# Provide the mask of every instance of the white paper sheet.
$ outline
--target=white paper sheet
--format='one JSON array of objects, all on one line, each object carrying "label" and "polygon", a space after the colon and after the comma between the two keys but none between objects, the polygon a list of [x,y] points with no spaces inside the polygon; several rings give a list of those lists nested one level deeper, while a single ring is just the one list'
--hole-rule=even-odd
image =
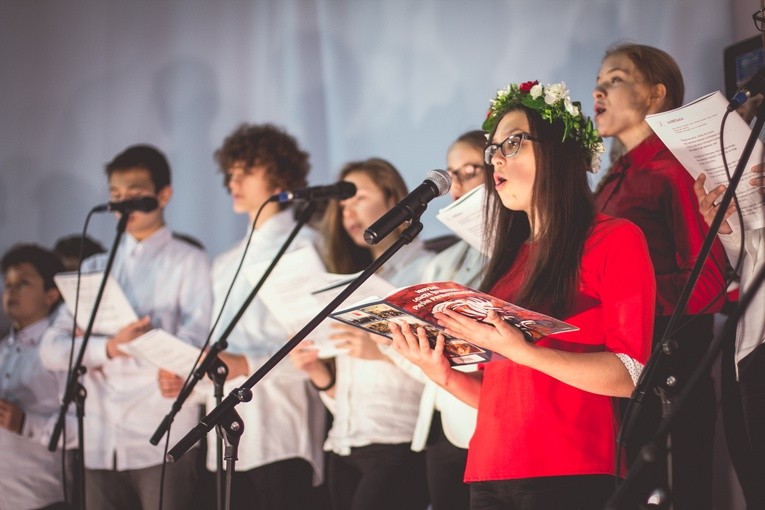
[{"label": "white paper sheet", "polygon": [[[93,329],[93,334],[110,336],[116,334],[119,330],[138,319],[136,314],[118,282],[110,275],[107,281],[97,313]],[[103,272],[94,272],[81,274],[80,293],[76,324],[83,332],[87,326],[103,276]],[[66,272],[54,275],[54,280],[62,296],[69,311],[73,316],[77,287],[77,272]]]},{"label": "white paper sheet", "polygon": [[[320,258],[311,245],[285,254],[260,290],[259,296],[279,323],[292,335],[298,332],[312,319],[354,279],[356,275],[339,275],[327,273]],[[333,357],[346,351],[338,348],[330,338],[332,331],[330,324],[336,324],[335,320],[325,320],[308,335],[308,339],[313,340],[321,358]],[[370,295],[385,295],[396,288],[383,279],[373,275],[342,304],[355,301]],[[245,275],[251,283],[255,284],[265,269],[258,266],[245,269]]]},{"label": "white paper sheet", "polygon": [[[646,116],[646,120],[659,137],[691,175],[696,179],[702,171],[707,177],[705,188],[709,191],[722,184],[727,186],[728,180],[724,169],[719,137],[721,129],[721,121],[730,102],[718,91],[707,95],[674,110]],[[752,174],[751,167],[762,162],[763,154],[763,146],[758,138],[752,152],[741,180],[737,188],[736,193],[744,220],[744,230],[750,230],[765,227],[765,216],[763,212],[763,201],[756,188],[749,185]],[[729,170],[732,175],[740,159],[751,130],[744,120],[734,112],[729,115],[726,121],[724,136],[725,152]],[[734,230],[740,230],[735,215],[728,220]]]},{"label": "white paper sheet", "polygon": [[119,344],[118,348],[123,352],[140,360],[171,372],[185,378],[189,373],[199,355],[200,349],[179,339],[175,336],[162,329],[153,329],[130,342]]},{"label": "white paper sheet", "polygon": [[477,250],[484,252],[483,240],[484,224],[483,204],[485,193],[485,186],[478,186],[447,206],[439,210],[437,217],[442,223]]}]

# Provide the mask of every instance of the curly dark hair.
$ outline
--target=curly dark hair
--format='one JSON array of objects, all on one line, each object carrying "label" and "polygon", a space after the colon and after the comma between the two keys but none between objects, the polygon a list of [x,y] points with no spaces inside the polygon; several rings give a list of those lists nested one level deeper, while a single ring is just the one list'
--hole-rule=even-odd
[{"label": "curly dark hair", "polygon": [[245,123],[241,125],[226,138],[220,148],[215,151],[214,158],[224,178],[224,186],[228,186],[230,168],[241,163],[248,170],[255,166],[264,166],[270,184],[283,190],[305,187],[310,166],[308,153],[300,148],[295,138],[283,130],[271,124],[262,124],[258,125]]}]

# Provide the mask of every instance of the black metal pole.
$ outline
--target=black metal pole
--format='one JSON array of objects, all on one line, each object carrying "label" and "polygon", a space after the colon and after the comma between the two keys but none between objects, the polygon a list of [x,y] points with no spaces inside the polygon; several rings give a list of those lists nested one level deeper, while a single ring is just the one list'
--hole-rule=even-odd
[{"label": "black metal pole", "polygon": [[[648,391],[661,384],[658,380],[663,359],[672,352],[670,341],[675,324],[683,314],[721,225],[725,218],[725,214],[734,195],[765,122],[765,101],[758,107],[756,121],[744,147],[737,165],[719,205],[719,209],[710,226],[709,231],[699,252],[698,257],[680,297],[661,340],[655,347],[632,394],[625,418],[625,426],[618,440],[618,447],[621,447],[623,438],[628,438],[642,408],[642,404]],[[656,462],[662,456],[655,453],[662,451],[659,446],[661,439],[657,434],[651,443],[633,464],[644,464],[649,465]],[[634,483],[635,472],[630,468],[630,473],[624,483],[617,489],[617,493],[623,494],[629,491]],[[687,381],[681,394],[687,394],[687,390],[691,389],[701,376],[695,371]],[[665,440],[669,430],[660,426],[658,430],[662,432]],[[674,409],[669,415],[676,415]],[[661,423],[666,423],[666,415]],[[704,369],[709,370],[711,363]],[[675,402],[680,401],[679,396]],[[645,470],[641,467],[640,472]]]},{"label": "black metal pole", "polygon": [[[82,363],[89,339],[91,336],[97,313],[114,260],[117,248],[124,233],[130,214],[123,213],[120,216],[116,230],[116,234],[111,248],[87,326],[85,330],[78,354],[72,369],[67,378],[67,383],[58,415],[47,449],[52,452],[56,450],[61,434],[65,418],[69,406],[77,397],[82,399],[82,411],[84,415],[84,401],[86,394],[80,380],[86,372],[86,368]],[[76,474],[79,478],[79,485],[82,491],[80,508],[84,510],[86,506],[85,500],[84,445],[84,433],[82,429],[82,420],[78,420],[78,439],[77,454],[81,460],[77,466],[83,471]]]},{"label": "black metal pole", "polygon": [[238,404],[251,398],[251,388],[275,367],[292,350],[359,287],[402,247],[412,241],[422,229],[422,223],[417,219],[404,231],[396,242],[392,245],[377,259],[344,289],[323,309],[243,383],[241,387],[234,390],[214,409],[206,416],[169,451],[168,458],[170,462],[177,460],[190,448],[214,427]]}]

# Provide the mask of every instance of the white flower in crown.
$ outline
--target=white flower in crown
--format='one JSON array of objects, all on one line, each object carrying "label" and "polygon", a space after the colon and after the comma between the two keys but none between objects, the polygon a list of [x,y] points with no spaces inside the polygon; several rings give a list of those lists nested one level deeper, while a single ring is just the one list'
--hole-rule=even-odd
[{"label": "white flower in crown", "polygon": [[504,89],[498,90],[496,96],[490,100],[490,107],[482,126],[487,135],[496,127],[496,123],[503,113],[513,108],[526,108],[538,112],[541,118],[551,123],[558,121],[562,122],[564,128],[562,141],[573,140],[581,146],[590,156],[593,171],[600,167],[599,155],[604,151],[602,140],[594,126],[591,119],[582,113],[580,103],[571,100],[569,92],[564,82],[542,86],[535,80],[517,84],[511,83]]},{"label": "white flower in crown", "polygon": [[568,98],[568,91],[564,82],[553,84],[549,84],[544,87],[545,103],[549,105],[553,105],[558,101],[565,98]]},{"label": "white flower in crown", "polygon": [[579,108],[575,105],[574,105],[570,99],[571,98],[567,96],[565,97],[564,98],[564,106],[566,111],[570,114],[575,117],[579,116],[580,112]]}]

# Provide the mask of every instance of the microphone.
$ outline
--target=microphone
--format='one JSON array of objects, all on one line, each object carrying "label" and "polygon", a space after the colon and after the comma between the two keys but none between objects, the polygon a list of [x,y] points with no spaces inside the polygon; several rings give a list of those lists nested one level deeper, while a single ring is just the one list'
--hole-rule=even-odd
[{"label": "microphone", "polygon": [[746,103],[750,97],[765,92],[765,68],[758,71],[740,88],[730,101],[728,108],[729,112],[734,110]]},{"label": "microphone", "polygon": [[150,212],[158,207],[158,202],[156,198],[151,196],[142,196],[144,197],[133,198],[122,201],[114,202],[110,202],[98,205],[93,208],[91,212],[107,212],[111,211],[124,213],[129,213],[135,211]]},{"label": "microphone", "polygon": [[452,181],[450,175],[444,170],[437,169],[429,171],[423,183],[416,188],[364,231],[364,238],[368,245],[376,244],[405,222],[419,218],[426,208],[429,201],[448,192]]},{"label": "microphone", "polygon": [[352,197],[356,194],[356,187],[353,183],[346,181],[340,181],[334,184],[322,186],[314,186],[292,191],[283,191],[272,196],[271,200],[280,203],[286,203],[294,201],[302,201],[321,200],[336,199],[341,200]]}]

